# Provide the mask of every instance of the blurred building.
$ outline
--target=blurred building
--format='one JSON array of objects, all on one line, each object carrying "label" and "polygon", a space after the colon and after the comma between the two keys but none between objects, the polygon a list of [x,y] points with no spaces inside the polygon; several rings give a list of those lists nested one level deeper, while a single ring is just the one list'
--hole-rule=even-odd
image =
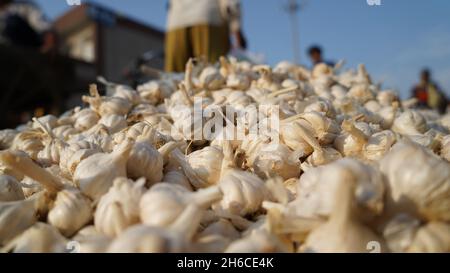
[{"label": "blurred building", "polygon": [[90,3],[85,3],[70,10],[55,21],[55,27],[60,37],[60,52],[80,61],[93,65],[93,69],[88,69],[84,67],[78,73],[101,75],[111,81],[124,82],[124,74],[135,66],[134,62],[146,53],[146,56],[152,56],[147,64],[152,67],[162,69],[164,61],[163,51],[164,47],[164,32],[152,27],[139,22],[99,5]]}]

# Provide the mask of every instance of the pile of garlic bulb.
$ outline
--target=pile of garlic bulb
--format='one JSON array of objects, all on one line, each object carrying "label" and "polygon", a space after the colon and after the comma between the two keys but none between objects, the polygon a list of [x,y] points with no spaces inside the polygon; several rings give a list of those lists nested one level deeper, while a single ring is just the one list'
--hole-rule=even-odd
[{"label": "pile of garlic bulb", "polygon": [[[218,64],[189,60],[184,76],[166,74],[135,89],[101,79],[102,89],[93,84],[83,100],[85,105],[68,111],[59,117],[49,115],[37,118],[16,128],[0,131],[0,252],[10,252],[302,252],[450,252],[450,117],[416,108],[412,102],[402,102],[394,91],[381,89],[374,83],[363,65],[347,72],[321,63],[311,70],[284,62],[275,67],[222,58]],[[199,120],[205,127],[211,117],[195,117],[198,96],[202,98],[200,109],[212,106],[219,110],[223,124],[240,122],[239,118],[229,119],[225,110],[267,105],[280,107],[278,137],[262,133],[254,138],[247,137],[255,124],[244,123],[244,138],[228,140],[191,137],[204,128],[193,128]],[[256,121],[256,126],[264,126],[275,113],[271,112]]]}]

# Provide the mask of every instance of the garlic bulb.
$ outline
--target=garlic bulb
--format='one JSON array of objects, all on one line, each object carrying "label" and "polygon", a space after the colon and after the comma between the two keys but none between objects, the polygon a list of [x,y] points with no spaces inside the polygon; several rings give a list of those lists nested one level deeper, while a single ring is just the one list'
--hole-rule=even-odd
[{"label": "garlic bulb", "polygon": [[428,128],[425,119],[419,112],[411,110],[407,110],[401,114],[394,121],[392,127],[392,131],[405,135],[417,135],[422,134],[426,132]]},{"label": "garlic bulb", "polygon": [[225,80],[217,68],[210,66],[208,66],[202,71],[199,77],[200,84],[201,88],[203,88],[207,90],[211,90],[211,91],[220,89],[224,84]]},{"label": "garlic bulb", "polygon": [[111,114],[112,115],[103,116],[99,121],[99,123],[105,125],[110,133],[113,134],[127,127],[127,123],[126,119],[122,116]]},{"label": "garlic bulb", "polygon": [[42,197],[38,195],[32,198],[25,200],[9,202],[0,202],[0,245],[5,245],[9,241],[15,237],[34,224],[37,220],[36,214],[36,210],[38,199]]},{"label": "garlic bulb", "polygon": [[416,233],[420,226],[420,221],[417,219],[407,214],[399,214],[394,217],[387,223],[383,229],[383,235],[389,248],[391,252],[398,252],[396,253],[406,252],[411,245],[415,237]]},{"label": "garlic bulb", "polygon": [[129,226],[139,223],[139,202],[146,189],[144,188],[145,179],[140,180],[134,183],[134,182],[122,177],[115,179],[113,185],[109,190],[99,201],[95,214],[94,222],[97,230],[109,236],[116,236],[119,234]]},{"label": "garlic bulb", "polygon": [[21,253],[61,253],[66,250],[66,246],[67,240],[53,227],[47,224],[41,223],[37,223],[28,229],[5,246],[2,250],[6,252]]},{"label": "garlic bulb", "polygon": [[291,252],[290,247],[281,241],[275,236],[263,230],[255,230],[248,236],[241,239],[235,241],[230,244],[225,251],[225,253],[286,253]]},{"label": "garlic bulb", "polygon": [[355,187],[354,198],[358,206],[357,212],[362,220],[366,219],[369,220],[374,216],[382,213],[384,206],[383,202],[385,189],[383,177],[379,171],[370,165],[366,165],[355,159],[346,158],[335,161],[331,164],[308,170],[302,175],[298,184],[296,199],[288,205],[288,213],[303,217],[326,217],[330,215],[337,201],[334,192],[340,184],[346,177],[347,173],[351,174],[356,184]]},{"label": "garlic bulb", "polygon": [[189,191],[193,191],[193,188],[188,179],[181,171],[172,170],[165,173],[163,179],[164,182],[181,186],[185,188]]},{"label": "garlic bulb", "polygon": [[78,165],[81,161],[94,154],[102,152],[100,148],[96,145],[87,141],[79,141],[81,142],[71,143],[65,147],[60,154],[60,160],[59,165],[63,173],[65,173],[72,177]]},{"label": "garlic bulb", "polygon": [[347,156],[361,156],[361,152],[368,141],[368,135],[363,132],[359,129],[351,122],[347,120],[344,120],[341,126],[342,126],[343,132],[336,138],[334,142],[334,146],[342,155]]},{"label": "garlic bulb", "polygon": [[350,172],[345,172],[341,174],[345,176],[338,184],[335,191],[334,206],[332,213],[328,221],[324,224],[313,230],[308,236],[302,248],[303,251],[308,252],[369,252],[370,243],[374,242],[379,245],[381,252],[387,251],[383,239],[375,234],[372,230],[360,223],[353,213],[355,208],[354,199],[354,186],[356,176]]},{"label": "garlic bulb", "polygon": [[217,187],[211,187],[192,192],[181,186],[167,183],[160,183],[155,185],[143,195],[140,201],[140,217],[143,223],[152,226],[158,226],[162,227],[170,225],[177,219],[188,204],[194,203],[201,207],[207,207],[218,200],[223,195]]},{"label": "garlic bulb", "polygon": [[236,229],[230,221],[222,218],[217,221],[207,226],[203,231],[198,234],[199,237],[202,237],[212,235],[220,235],[226,238],[233,240],[240,238],[240,232],[236,230]]},{"label": "garlic bulb", "polygon": [[236,214],[243,216],[249,214],[254,213],[260,210],[262,202],[269,197],[269,193],[263,181],[259,177],[252,173],[240,170],[235,167],[233,150],[230,143],[226,141],[223,148],[224,154],[224,158],[222,164],[221,175],[219,185],[223,193],[223,198],[217,208]]},{"label": "garlic bulb", "polygon": [[16,130],[8,129],[4,129],[6,130],[0,130],[0,150],[7,149],[11,146],[13,142],[15,137],[18,133]]},{"label": "garlic bulb", "polygon": [[7,175],[0,175],[0,202],[7,202],[23,200],[25,199],[24,193],[19,183],[14,177]]},{"label": "garlic bulb", "polygon": [[189,251],[189,242],[192,238],[197,230],[204,211],[191,204],[186,207],[176,221],[171,224],[168,228],[153,227],[145,225],[135,225],[126,230],[117,238],[113,241],[108,250],[108,252],[116,253],[120,252],[131,253],[177,253]]},{"label": "garlic bulb", "polygon": [[125,141],[118,146],[111,154],[97,153],[86,158],[79,163],[73,175],[73,180],[83,193],[94,200],[98,200],[102,195],[106,193],[113,183],[113,180],[118,177],[126,177],[126,165],[129,155],[134,143],[131,141]]},{"label": "garlic bulb", "polygon": [[71,239],[78,244],[78,248],[75,250],[79,253],[105,253],[107,250],[112,240],[112,238],[108,236],[102,234],[97,231],[94,226],[88,226],[77,232],[79,233]]},{"label": "garlic bulb", "polygon": [[144,176],[147,180],[148,185],[152,185],[161,181],[163,177],[163,170],[164,160],[172,150],[176,148],[178,144],[174,142],[170,142],[165,145],[158,150],[155,149],[152,145],[145,142],[136,142],[132,148],[127,162],[127,172],[130,178],[137,179]]},{"label": "garlic bulb", "polygon": [[11,149],[14,150],[18,151],[22,151],[26,153],[32,158],[36,160],[39,152],[40,151],[44,148],[44,146],[42,142],[42,135],[39,131],[35,130],[28,130],[30,131],[25,131],[20,133],[16,135],[11,146]]},{"label": "garlic bulb", "polygon": [[75,120],[74,128],[78,130],[79,131],[84,131],[89,129],[96,125],[99,120],[100,120],[100,117],[94,110],[86,108],[88,109],[83,109],[77,112],[72,116]]},{"label": "garlic bulb", "polygon": [[217,183],[220,177],[220,173],[222,164],[223,157],[223,153],[221,148],[217,146],[209,146],[189,154],[185,159],[179,150],[175,151],[172,155],[174,159],[178,162],[183,169],[184,172],[189,179],[192,185],[197,188],[204,188],[208,187]]},{"label": "garlic bulb", "polygon": [[58,193],[53,207],[48,214],[48,222],[55,227],[64,235],[68,237],[72,235],[89,222],[92,218],[92,208],[91,201],[80,193],[78,190],[73,189],[59,191]]},{"label": "garlic bulb", "polygon": [[257,157],[254,161],[253,168],[256,174],[263,178],[267,178],[266,176],[267,174],[274,175],[278,175],[286,179],[294,178],[299,177],[300,173],[300,161],[298,160],[296,161],[292,159],[292,153],[290,149],[285,145],[281,143],[272,143],[266,146],[265,146],[257,153]]},{"label": "garlic bulb", "polygon": [[414,239],[409,247],[408,252],[417,252],[438,253],[436,252],[444,253],[448,253],[450,250],[450,226],[448,223],[440,222],[430,222],[419,229],[416,234]]},{"label": "garlic bulb", "polygon": [[443,138],[442,143],[441,156],[445,159],[450,162],[450,135],[448,135]]},{"label": "garlic bulb", "polygon": [[59,126],[53,129],[53,131],[52,131],[55,137],[66,141],[72,136],[79,133],[79,131],[70,125],[61,125],[63,126]]},{"label": "garlic bulb", "polygon": [[414,216],[418,214],[429,220],[441,220],[446,221],[450,220],[450,200],[449,196],[450,192],[450,166],[448,162],[441,159],[431,152],[416,144],[409,142],[402,141],[394,145],[391,150],[380,162],[380,169],[387,178],[389,192],[387,202],[387,208],[390,213],[400,212],[409,213]]},{"label": "garlic bulb", "polygon": [[385,130],[374,134],[369,137],[366,143],[363,148],[363,153],[364,157],[370,160],[379,160],[389,151],[391,147],[397,141],[397,136],[393,132],[389,130]]},{"label": "garlic bulb", "polygon": [[92,110],[96,111],[101,117],[113,114],[119,115],[123,116],[128,114],[132,107],[132,103],[126,99],[119,97],[100,97],[96,85],[90,85],[90,96],[82,96],[83,101],[90,104]]},{"label": "garlic bulb", "polygon": [[170,95],[174,92],[175,88],[176,87],[172,85],[165,81],[151,81],[137,87],[137,89],[142,99],[154,105],[160,103],[165,99],[170,97]]}]

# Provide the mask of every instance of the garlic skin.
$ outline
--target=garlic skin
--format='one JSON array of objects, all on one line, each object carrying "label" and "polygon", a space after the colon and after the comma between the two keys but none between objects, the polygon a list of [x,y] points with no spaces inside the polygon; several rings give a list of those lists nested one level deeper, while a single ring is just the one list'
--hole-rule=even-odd
[{"label": "garlic skin", "polygon": [[109,246],[112,241],[112,238],[108,236],[102,234],[97,231],[94,226],[87,226],[79,231],[79,232],[71,239],[79,244],[78,253],[105,253]]},{"label": "garlic skin", "polygon": [[89,222],[92,218],[92,208],[91,201],[80,193],[78,190],[63,190],[58,193],[53,207],[48,214],[48,222],[55,227],[64,235],[68,238]]},{"label": "garlic skin", "polygon": [[189,191],[193,191],[193,188],[188,179],[181,171],[172,170],[165,173],[163,178],[163,182],[171,184],[178,185],[183,187]]},{"label": "garlic skin", "polygon": [[388,198],[386,203],[388,212],[392,213],[399,212],[409,213],[414,216],[419,215],[424,218],[430,220],[435,220],[450,221],[450,198],[448,198],[450,191],[450,166],[448,162],[443,160],[424,148],[417,144],[410,142],[401,141],[394,145],[391,150],[380,162],[380,169],[388,180]]},{"label": "garlic skin", "polygon": [[39,131],[35,130],[31,130],[29,131],[25,131],[20,133],[16,135],[12,143],[11,150],[22,151],[28,154],[32,159],[37,160],[38,154],[44,147],[42,140],[42,135]]},{"label": "garlic skin", "polygon": [[402,253],[406,252],[412,243],[415,237],[417,231],[420,227],[420,221],[417,219],[407,214],[399,214],[394,217],[387,223],[383,229],[383,235],[389,248],[391,252]]},{"label": "garlic skin", "polygon": [[5,246],[2,250],[6,252],[21,253],[61,253],[65,252],[66,248],[67,240],[53,227],[47,224],[41,223],[37,223],[25,231]]},{"label": "garlic skin", "polygon": [[134,182],[125,178],[121,177],[115,179],[113,185],[105,195],[103,195],[98,204],[95,213],[94,221],[96,229],[106,235],[113,237],[118,235],[129,226],[139,223],[139,203],[142,196],[146,190],[144,186],[145,184],[145,179]]},{"label": "garlic skin", "polygon": [[133,141],[126,141],[120,144],[111,154],[98,153],[90,156],[80,162],[77,167],[73,176],[73,181],[80,189],[84,194],[94,200],[98,200],[101,196],[107,192],[113,183],[114,179],[118,177],[126,177],[126,164],[131,150],[133,146]]},{"label": "garlic skin", "polygon": [[141,177],[145,177],[150,186],[154,184],[161,181],[163,177],[163,168],[164,160],[162,155],[151,145],[145,142],[136,142],[131,150],[127,163],[127,172],[130,178],[137,179]]},{"label": "garlic skin", "polygon": [[163,102],[164,99],[169,98],[172,93],[174,92],[175,86],[173,86],[164,81],[151,81],[144,84],[138,86],[137,89],[142,99],[154,105]]},{"label": "garlic skin", "polygon": [[79,133],[79,131],[70,125],[62,125],[64,126],[59,126],[53,129],[52,133],[58,138],[62,140],[66,141],[72,136]]},{"label": "garlic skin", "polygon": [[7,175],[0,175],[0,202],[8,202],[24,200],[25,198],[24,193],[19,183],[14,177]]},{"label": "garlic skin", "polygon": [[95,111],[102,117],[109,115],[115,114],[117,115],[124,116],[128,114],[132,107],[132,103],[128,100],[120,97],[100,97],[96,85],[90,85],[90,96],[83,96],[82,99],[85,102],[90,104],[91,109]]},{"label": "garlic skin", "polygon": [[449,162],[450,162],[450,135],[448,135],[443,138],[442,142],[441,146],[442,144],[441,153],[440,151],[441,156]]},{"label": "garlic skin", "polygon": [[213,235],[218,235],[222,236],[231,240],[235,240],[241,237],[241,236],[240,232],[236,230],[236,229],[230,221],[222,218],[217,221],[207,226],[203,231],[198,234],[199,237],[203,237]]},{"label": "garlic skin", "polygon": [[204,68],[199,77],[199,82],[200,80],[201,87],[207,90],[211,90],[211,91],[220,89],[224,84],[225,80],[218,70],[217,68],[211,66]]}]

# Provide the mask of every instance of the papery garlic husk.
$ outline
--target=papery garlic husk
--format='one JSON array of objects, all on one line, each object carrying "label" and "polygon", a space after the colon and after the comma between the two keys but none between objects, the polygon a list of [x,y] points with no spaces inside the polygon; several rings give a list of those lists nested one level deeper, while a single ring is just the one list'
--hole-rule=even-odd
[{"label": "papery garlic husk", "polygon": [[145,179],[142,179],[134,183],[134,182],[123,177],[115,179],[113,185],[105,195],[103,195],[98,204],[95,213],[94,223],[97,229],[104,234],[114,237],[118,235],[129,226],[139,223],[139,203],[142,196],[146,190],[145,186]]},{"label": "papery garlic husk", "polygon": [[339,136],[337,136],[334,142],[334,146],[342,155],[347,156],[357,156],[355,157],[361,156],[363,148],[367,143],[369,136],[361,130],[354,125],[351,121],[345,120],[342,124],[342,128],[343,130]]},{"label": "papery garlic husk", "polygon": [[292,159],[292,151],[285,145],[281,143],[272,143],[268,145],[263,147],[258,153],[258,155],[254,161],[253,168],[256,174],[263,178],[267,178],[266,176],[267,174],[274,175],[278,175],[286,179],[299,177],[300,173],[300,161]]},{"label": "papery garlic husk", "polygon": [[0,245],[4,245],[13,238],[18,235],[31,226],[37,221],[36,210],[38,199],[42,197],[41,195],[37,195],[31,199],[9,202],[0,202]]},{"label": "papery garlic husk", "polygon": [[419,229],[415,235],[415,237],[408,249],[408,252],[419,253],[448,253],[450,250],[450,224],[443,222],[432,222],[434,221],[428,223]]},{"label": "papery garlic husk", "polygon": [[419,145],[411,142],[401,141],[394,145],[391,150],[380,162],[380,169],[387,178],[389,192],[386,204],[389,213],[401,212],[408,213],[414,216],[419,215],[424,218],[430,220],[435,220],[450,221],[450,166],[448,162],[441,159],[430,151],[425,149]]},{"label": "papery garlic husk", "polygon": [[21,181],[20,184],[25,197],[27,198],[33,195],[38,192],[42,191],[43,187],[36,181],[28,177],[24,177]]},{"label": "papery garlic husk", "polygon": [[384,204],[385,183],[382,174],[374,167],[365,164],[355,159],[346,158],[335,161],[331,164],[308,170],[300,177],[297,190],[297,197],[293,202],[289,203],[288,210],[288,214],[292,214],[303,217],[328,217],[332,212],[333,208],[338,200],[335,199],[335,191],[342,181],[346,179],[346,173],[350,173],[355,178],[354,199],[358,206],[357,212],[362,220],[372,220],[373,217],[383,212]]},{"label": "papery garlic husk", "polygon": [[197,253],[221,253],[225,251],[225,250],[229,245],[232,241],[232,239],[216,234],[210,234],[212,235],[207,235],[201,236],[195,239],[193,243],[193,251]]},{"label": "papery garlic husk", "polygon": [[142,196],[140,203],[140,216],[143,223],[152,226],[158,226],[163,227],[172,224],[181,214],[188,204],[194,203],[201,207],[207,207],[218,200],[222,195],[218,187],[213,186],[208,188],[199,190],[195,192],[191,192],[182,186],[166,183],[159,183],[154,186]]},{"label": "papery garlic husk", "polygon": [[197,230],[203,215],[203,210],[198,208],[195,204],[191,204],[186,207],[175,221],[167,228],[144,225],[135,225],[126,230],[115,239],[109,247],[108,252],[117,253],[175,253],[186,252],[190,250],[192,245],[190,242]]},{"label": "papery garlic husk", "polygon": [[220,178],[219,185],[223,193],[223,199],[217,204],[217,208],[227,211],[233,214],[244,216],[248,214],[255,213],[261,209],[261,205],[264,200],[269,198],[269,193],[263,181],[256,175],[252,173],[238,169],[235,167],[233,151],[230,142],[224,142],[224,158],[222,164],[221,176]]},{"label": "papery garlic husk", "polygon": [[208,66],[202,71],[199,77],[199,82],[200,80],[201,87],[207,90],[217,90],[221,88],[223,86],[225,82],[225,78],[221,75],[219,70],[217,68],[210,66]]},{"label": "papery garlic husk", "polygon": [[113,134],[127,127],[127,122],[124,116],[114,115],[116,114],[110,114],[112,115],[107,115],[102,117],[99,121],[99,124],[102,124],[106,126],[111,134]]},{"label": "papery garlic husk", "polygon": [[374,95],[367,84],[359,84],[352,86],[346,95],[355,99],[359,102],[363,104],[370,100],[375,99]]},{"label": "papery garlic husk", "polygon": [[366,143],[363,148],[363,154],[365,158],[371,160],[376,161],[374,160],[379,160],[389,151],[392,146],[396,142],[397,138],[396,134],[389,130],[385,130],[374,134],[369,137]]},{"label": "papery garlic husk", "polygon": [[113,138],[116,143],[120,143],[128,138],[139,141],[143,141],[148,143],[159,149],[159,148],[172,139],[169,136],[165,135],[158,130],[153,126],[145,122],[139,122],[115,134]]},{"label": "papery garlic husk", "polygon": [[75,120],[74,127],[76,129],[79,131],[84,131],[89,129],[96,125],[97,123],[100,119],[100,117],[94,110],[86,108],[81,110],[77,112],[73,115],[73,119]]},{"label": "papery garlic husk", "polygon": [[428,129],[428,127],[425,119],[419,112],[412,110],[406,110],[397,117],[394,121],[392,126],[392,130],[403,135],[419,135],[425,133]]},{"label": "papery garlic husk", "polygon": [[4,247],[2,251],[8,252],[19,253],[64,253],[66,249],[67,240],[59,233],[57,229],[47,224],[41,223],[37,223],[31,227],[18,236]]},{"label": "papery garlic husk", "polygon": [[48,218],[48,222],[55,227],[64,235],[68,238],[89,222],[92,218],[93,214],[91,201],[76,189],[68,189],[58,192],[53,208],[49,211]]},{"label": "papery garlic husk", "polygon": [[274,235],[264,230],[254,230],[251,234],[241,239],[234,241],[229,245],[225,251],[225,253],[287,253],[292,252],[292,245],[286,243],[282,241]]},{"label": "papery garlic husk", "polygon": [[37,129],[41,127],[40,123],[41,124],[47,124],[51,129],[55,128],[58,124],[58,120],[55,116],[51,115],[45,115],[47,116],[43,116],[36,119],[38,121],[33,121],[32,126],[30,126],[34,129]]},{"label": "papery garlic husk", "polygon": [[346,170],[343,174],[343,179],[338,182],[334,192],[335,193],[333,210],[329,219],[326,223],[321,225],[313,230],[308,236],[304,244],[300,249],[305,252],[324,252],[365,253],[370,252],[372,244],[377,247],[376,251],[385,252],[387,249],[382,238],[377,235],[365,225],[361,224],[359,220],[354,214],[355,205],[354,198],[354,180],[358,177]]},{"label": "papery garlic husk", "polygon": [[0,175],[0,202],[8,202],[24,200],[25,198],[24,193],[19,182],[13,177],[8,175]]},{"label": "papery garlic husk", "polygon": [[123,85],[111,84],[109,85],[107,89],[107,93],[106,95],[110,97],[116,97],[121,98],[127,100],[133,105],[135,105],[139,103],[141,99],[139,93],[131,88],[131,87]]},{"label": "papery garlic husk", "polygon": [[15,137],[19,132],[15,130],[9,129],[3,129],[5,130],[0,130],[0,150],[6,149],[10,148],[12,144]]},{"label": "papery garlic husk", "polygon": [[111,154],[99,153],[92,155],[81,161],[78,165],[73,175],[73,180],[83,193],[94,200],[98,200],[101,196],[107,192],[113,183],[114,179],[118,177],[126,177],[126,166],[129,155],[134,143],[133,141],[125,141],[118,146]]},{"label": "papery garlic husk", "polygon": [[236,229],[230,221],[222,218],[217,221],[209,225],[202,231],[197,235],[200,237],[211,235],[220,235],[226,238],[233,240],[240,238],[240,232],[236,230]]}]

